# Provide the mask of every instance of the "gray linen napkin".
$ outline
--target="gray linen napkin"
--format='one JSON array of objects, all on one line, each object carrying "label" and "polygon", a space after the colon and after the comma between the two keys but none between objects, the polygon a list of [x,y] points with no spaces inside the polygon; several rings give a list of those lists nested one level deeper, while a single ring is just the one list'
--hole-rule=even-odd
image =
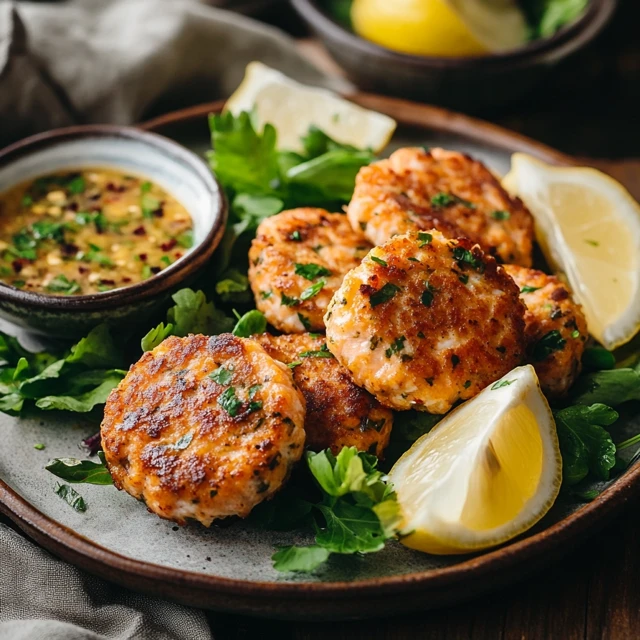
[{"label": "gray linen napkin", "polygon": [[40,3],[0,0],[0,146],[30,134],[75,123],[134,123],[152,108],[157,113],[164,105],[164,110],[228,96],[239,83],[247,63],[255,58],[301,81],[340,90],[349,86],[345,81],[325,76],[299,54],[293,39],[274,28],[236,14],[204,5],[194,0],[78,0],[62,3]]},{"label": "gray linen napkin", "polygon": [[212,638],[206,618],[202,612],[131,592],[84,573],[57,559],[34,545],[0,522],[0,640],[208,640]]}]

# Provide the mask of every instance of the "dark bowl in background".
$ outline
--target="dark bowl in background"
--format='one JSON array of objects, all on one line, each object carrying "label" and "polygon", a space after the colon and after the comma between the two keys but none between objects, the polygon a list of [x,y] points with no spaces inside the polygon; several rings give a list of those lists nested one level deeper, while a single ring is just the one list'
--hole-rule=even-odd
[{"label": "dark bowl in background", "polygon": [[617,5],[617,0],[592,0],[582,16],[549,38],[537,40],[509,52],[476,57],[454,58],[420,56],[398,53],[361,38],[331,16],[322,0],[292,0],[293,6],[353,82],[361,89],[473,112],[514,102],[522,98],[539,85],[550,68],[572,53],[583,47],[599,34],[612,16]]}]

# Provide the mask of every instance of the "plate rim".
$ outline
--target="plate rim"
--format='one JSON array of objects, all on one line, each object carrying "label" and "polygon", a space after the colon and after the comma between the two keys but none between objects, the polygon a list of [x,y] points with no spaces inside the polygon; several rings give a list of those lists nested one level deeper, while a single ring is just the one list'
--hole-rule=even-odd
[{"label": "plate rim", "polygon": [[[447,567],[356,581],[322,582],[273,582],[235,579],[170,567],[128,557],[100,545],[44,514],[0,479],[0,510],[21,529],[45,548],[84,569],[125,586],[131,586],[138,579],[138,588],[184,601],[190,600],[169,591],[172,586],[186,587],[201,595],[239,597],[231,602],[225,599],[223,607],[228,611],[247,611],[247,606],[255,613],[268,613],[268,605],[263,599],[283,596],[299,601],[310,599],[321,600],[336,597],[350,601],[368,595],[400,595],[448,587],[521,568],[540,556],[544,558],[576,538],[587,535],[640,491],[640,464],[636,464],[618,478],[595,499],[560,521],[532,535]],[[574,165],[578,162],[572,157],[520,134],[487,122],[441,108],[373,94],[357,93],[346,96],[359,105],[393,115],[401,125],[417,126],[455,134],[505,150],[534,153],[549,162],[561,165]],[[153,131],[165,126],[203,117],[222,108],[224,101],[220,100],[172,112],[140,124],[140,128]],[[245,597],[262,599],[250,605],[242,604]]]}]

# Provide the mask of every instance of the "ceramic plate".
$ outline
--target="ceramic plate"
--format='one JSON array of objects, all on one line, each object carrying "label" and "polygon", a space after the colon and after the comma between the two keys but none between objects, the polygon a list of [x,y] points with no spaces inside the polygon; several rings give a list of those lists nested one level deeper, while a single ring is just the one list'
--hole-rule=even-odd
[{"label": "ceramic plate", "polygon": [[[364,557],[339,557],[313,575],[281,574],[273,570],[270,558],[276,545],[309,542],[303,534],[260,532],[240,522],[205,529],[197,526],[178,527],[147,512],[141,504],[111,487],[83,485],[79,488],[89,507],[85,513],[77,513],[54,493],[56,478],[42,468],[51,457],[83,457],[77,448],[81,439],[95,432],[98,425],[76,416],[46,414],[19,420],[0,413],[0,509],[43,546],[72,563],[128,587],[155,593],[194,606],[283,618],[338,618],[381,615],[434,607],[463,599],[522,577],[561,556],[571,543],[595,530],[640,488],[640,465],[636,464],[607,486],[597,499],[587,505],[563,496],[544,519],[524,537],[496,550],[476,556],[436,557],[415,552],[390,542],[383,552]],[[412,144],[442,146],[471,153],[502,174],[508,169],[511,152],[526,151],[552,163],[571,164],[571,158],[505,130],[446,111],[390,99],[360,95],[353,100],[394,116],[401,124],[391,147]],[[218,102],[173,114],[148,123],[145,127],[173,138],[201,153],[210,145],[206,115],[221,108]],[[640,416],[637,411],[615,426],[618,441],[640,431]],[[34,443],[46,443],[45,451],[34,450]]]}]

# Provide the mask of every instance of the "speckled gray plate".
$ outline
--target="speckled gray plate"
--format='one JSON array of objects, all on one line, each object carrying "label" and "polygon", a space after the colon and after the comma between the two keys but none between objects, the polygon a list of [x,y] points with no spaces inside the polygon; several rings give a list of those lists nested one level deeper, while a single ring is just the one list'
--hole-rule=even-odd
[{"label": "speckled gray plate", "polygon": [[[123,585],[158,594],[196,606],[284,618],[339,618],[382,615],[404,611],[431,608],[462,599],[519,578],[562,555],[567,548],[602,524],[640,488],[640,465],[636,465],[611,483],[595,501],[586,505],[562,496],[544,520],[525,536],[495,551],[470,557],[438,557],[421,554],[391,542],[383,552],[365,557],[335,558],[314,575],[279,574],[272,569],[270,558],[276,545],[306,542],[310,539],[301,534],[260,532],[238,522],[208,530],[196,526],[178,527],[147,512],[143,505],[111,487],[78,486],[88,505],[86,513],[77,513],[53,493],[57,480],[42,468],[51,457],[83,457],[77,446],[82,438],[94,433],[99,425],[76,415],[48,414],[19,420],[0,413],[0,509],[43,546],[72,563]],[[411,144],[440,145],[473,153],[499,172],[507,171],[511,152],[522,149],[553,163],[571,163],[571,158],[496,127],[441,110],[374,96],[360,95],[353,98],[361,104],[391,114],[402,124],[392,146]],[[174,138],[199,152],[208,147],[207,113],[221,108],[214,103],[149,122],[147,127]],[[640,417],[634,408],[614,429],[618,441],[640,430]],[[34,450],[34,443],[46,443],[45,451]]]}]

